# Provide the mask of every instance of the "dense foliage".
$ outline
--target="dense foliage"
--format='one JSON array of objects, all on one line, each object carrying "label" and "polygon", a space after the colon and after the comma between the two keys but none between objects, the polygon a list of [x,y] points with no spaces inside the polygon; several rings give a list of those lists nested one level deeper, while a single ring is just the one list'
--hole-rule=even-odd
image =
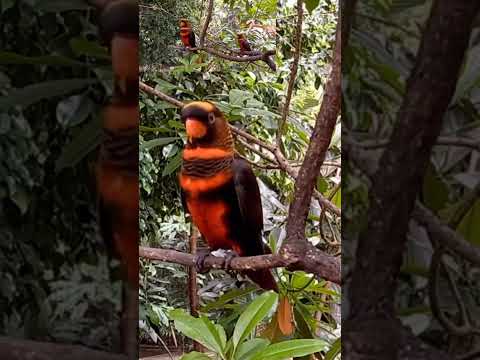
[{"label": "dense foliage", "polygon": [[[261,50],[277,48],[277,72],[273,74],[263,62],[247,63],[231,62],[202,52],[192,54],[182,48],[178,35],[178,18],[189,17],[197,34],[200,34],[207,3],[196,4],[189,1],[166,2],[142,1],[141,12],[142,33],[151,34],[144,44],[142,81],[181,101],[201,99],[214,101],[226,115],[230,123],[243,129],[268,143],[274,144],[289,78],[296,16],[295,2],[283,0],[278,8],[276,0],[242,1],[215,1],[214,15],[207,35],[207,45],[222,49],[237,49],[235,34],[240,31],[246,32],[253,48]],[[190,229],[181,206],[177,177],[185,135],[185,130],[175,106],[142,93],[140,97],[141,115],[141,218],[142,244],[186,251]],[[321,1],[307,7],[304,28],[304,39],[298,79],[285,132],[283,136],[285,156],[295,165],[301,163],[307,147],[312,126],[320,104],[323,87],[329,74],[336,22],[336,3],[331,1]],[[145,341],[166,342],[173,330],[168,318],[168,311],[175,308],[188,308],[186,268],[169,264],[142,261],[141,280],[141,304],[143,337]],[[282,292],[288,295],[298,312],[296,320],[304,325],[296,337],[315,337],[316,332],[331,341],[339,336],[326,335],[338,326],[331,314],[331,304],[339,303],[338,293],[326,283],[313,281],[308,274],[277,271],[283,283]],[[285,224],[288,207],[293,195],[293,180],[284,172],[273,167],[238,140],[235,148],[250,161],[259,180],[264,212],[265,226],[264,239],[275,252],[285,237]],[[212,271],[198,276],[201,312],[217,320],[230,335],[238,317],[258,291],[255,287],[243,285],[238,289],[237,279],[221,271]],[[340,220],[328,213],[322,213],[317,202],[313,201],[306,232],[311,243],[336,254],[340,245]],[[340,147],[338,126],[327,160],[330,165],[323,169],[317,185],[319,191],[340,206]],[[273,341],[279,341],[273,320],[267,328]],[[160,54],[149,49],[163,48]],[[253,20],[259,25],[249,30]],[[270,31],[277,24],[276,36]]]}]

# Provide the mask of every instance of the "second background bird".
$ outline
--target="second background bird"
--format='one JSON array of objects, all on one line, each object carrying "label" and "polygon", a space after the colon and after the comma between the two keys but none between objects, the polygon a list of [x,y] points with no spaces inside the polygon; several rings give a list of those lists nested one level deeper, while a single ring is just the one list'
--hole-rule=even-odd
[{"label": "second background bird", "polygon": [[[140,91],[141,126],[140,131],[140,179],[141,193],[140,216],[141,246],[154,248],[173,249],[184,252],[208,250],[208,242],[192,224],[192,220],[184,206],[178,176],[182,167],[182,152],[189,140],[181,110],[182,105],[195,101],[210,102],[233,128],[233,141],[236,157],[242,157],[255,174],[261,196],[263,230],[261,240],[266,251],[277,252],[285,238],[285,228],[289,205],[294,195],[294,174],[304,157],[329,71],[335,34],[337,6],[335,2],[321,0],[316,6],[304,7],[302,58],[299,63],[287,119],[283,116],[295,51],[298,11],[297,2],[255,1],[140,1],[141,78]],[[231,338],[240,315],[265,292],[246,276],[233,271],[213,270],[198,274],[194,268],[142,258],[140,264],[140,329],[141,357],[158,353],[184,354],[192,350],[211,352],[210,348],[196,344],[182,326],[182,315],[207,316],[225,330],[227,339]],[[290,272],[283,269],[272,269],[273,276],[278,285],[279,296],[272,303],[268,316],[258,325],[256,333],[259,338],[274,343],[289,339],[312,339],[325,341],[325,353],[338,338],[338,325],[331,305],[339,302],[339,295],[328,282],[314,279],[302,271]],[[313,200],[305,231],[310,242],[334,255],[340,250],[340,219],[333,211],[322,213],[318,202]],[[334,138],[327,156],[330,165],[323,169],[316,188],[340,208],[339,144]],[[284,169],[272,152],[277,147],[292,168]],[[240,135],[241,131],[251,134],[258,142]],[[205,219],[213,219],[215,214],[205,214]],[[328,335],[321,328],[325,328],[332,334]],[[336,134],[339,139],[339,125]]]}]

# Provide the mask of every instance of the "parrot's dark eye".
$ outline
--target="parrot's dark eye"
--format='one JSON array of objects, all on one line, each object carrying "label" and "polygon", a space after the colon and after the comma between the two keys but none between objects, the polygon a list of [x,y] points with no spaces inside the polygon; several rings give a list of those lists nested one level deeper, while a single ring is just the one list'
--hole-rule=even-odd
[{"label": "parrot's dark eye", "polygon": [[214,113],[212,112],[208,114],[208,123],[211,125],[215,123],[216,118]]}]

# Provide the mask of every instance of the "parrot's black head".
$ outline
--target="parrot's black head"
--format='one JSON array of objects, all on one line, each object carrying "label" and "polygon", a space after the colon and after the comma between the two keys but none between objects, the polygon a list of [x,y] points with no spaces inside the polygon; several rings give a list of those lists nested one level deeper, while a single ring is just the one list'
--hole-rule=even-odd
[{"label": "parrot's black head", "polygon": [[212,103],[205,101],[196,101],[188,104],[183,107],[181,113],[181,118],[185,125],[189,143],[209,144],[213,144],[220,140],[219,138],[224,136],[229,135],[229,128],[224,116],[220,110]]},{"label": "parrot's black head", "polygon": [[187,19],[183,18],[179,20],[179,24],[181,28],[186,28],[190,27],[190,23]]}]

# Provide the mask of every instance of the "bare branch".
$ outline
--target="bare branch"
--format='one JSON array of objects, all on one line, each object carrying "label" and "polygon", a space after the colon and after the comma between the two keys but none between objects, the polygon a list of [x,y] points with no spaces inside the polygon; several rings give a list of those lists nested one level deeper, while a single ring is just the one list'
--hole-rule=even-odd
[{"label": "bare branch", "polygon": [[227,52],[217,50],[213,48],[204,46],[199,46],[195,48],[187,48],[188,51],[203,51],[216,56],[230,61],[237,62],[252,62],[261,60],[265,61],[268,57],[276,54],[276,50],[270,50],[263,52],[257,52],[256,55],[244,56],[236,56],[225,53]]},{"label": "bare branch", "polygon": [[139,82],[139,89],[147,93],[155,96],[158,97],[164,101],[172,104],[177,107],[181,108],[185,105],[182,102],[175,99],[159,91],[158,91],[151,87],[140,81]]},{"label": "bare branch", "polygon": [[[286,267],[292,269],[301,269],[307,272],[314,274],[320,278],[339,284],[341,280],[340,260],[324,253],[311,245],[308,248],[304,256],[299,257],[292,253],[286,252],[281,255],[264,255],[245,257],[237,257],[233,258],[230,264],[229,270],[241,271],[248,270],[256,270],[269,268]],[[140,247],[139,252],[140,257],[155,260],[179,264],[191,267],[195,266],[197,258],[190,254],[172,250],[154,248]],[[210,255],[205,258],[204,264],[205,268],[218,269],[225,269],[225,258]]]},{"label": "bare branch", "polygon": [[200,35],[199,44],[200,42],[200,47],[203,47],[206,34],[211,20],[214,4],[214,0],[209,0],[209,2],[207,12],[207,16],[204,23],[201,34]]},{"label": "bare branch", "polygon": [[294,58],[290,68],[290,76],[288,84],[287,93],[283,109],[281,118],[278,126],[276,144],[277,142],[277,147],[281,148],[282,142],[282,137],[286,123],[289,111],[291,100],[293,95],[293,91],[295,84],[301,52],[302,40],[303,11],[303,0],[297,0],[297,23],[296,27],[295,48]]},{"label": "bare branch", "polygon": [[418,222],[426,227],[428,231],[441,245],[446,247],[460,255],[465,259],[478,266],[480,266],[480,249],[467,241],[458,233],[447,225],[441,222],[439,218],[418,201],[412,215]]}]

